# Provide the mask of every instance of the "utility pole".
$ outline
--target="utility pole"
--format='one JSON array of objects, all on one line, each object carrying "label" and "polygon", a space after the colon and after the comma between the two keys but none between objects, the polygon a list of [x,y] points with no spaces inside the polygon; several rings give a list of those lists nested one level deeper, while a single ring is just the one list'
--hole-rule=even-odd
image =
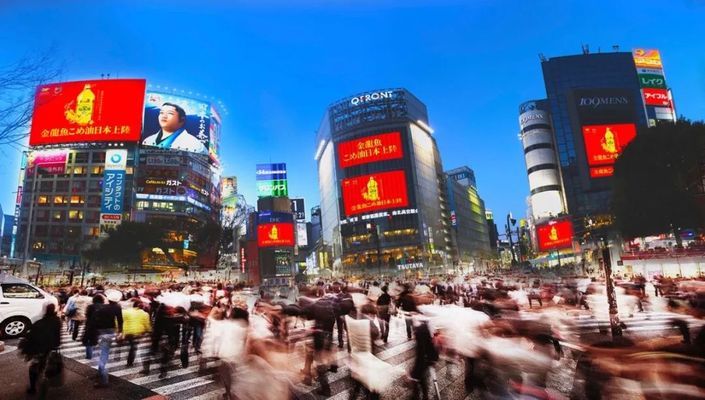
[{"label": "utility pole", "polygon": [[614,283],[612,278],[611,259],[608,240],[603,236],[600,240],[600,246],[602,254],[602,259],[606,283],[606,292],[609,309],[609,318],[611,331],[613,339],[622,336],[622,330],[621,323],[619,319]]},{"label": "utility pole", "polygon": [[[30,202],[26,227],[25,232],[25,240],[23,254],[23,275],[25,278],[29,278],[28,272],[28,268],[27,264],[28,260],[29,242],[31,232],[33,215],[33,211],[35,200],[35,196],[37,184],[37,172],[39,167],[35,164],[33,167],[33,179],[32,190],[30,194]],[[38,271],[37,275],[40,273]]]}]

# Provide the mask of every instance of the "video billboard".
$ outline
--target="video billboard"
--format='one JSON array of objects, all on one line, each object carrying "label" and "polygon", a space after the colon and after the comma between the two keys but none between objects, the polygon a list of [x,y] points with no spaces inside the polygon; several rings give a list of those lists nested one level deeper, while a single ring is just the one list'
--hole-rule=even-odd
[{"label": "video billboard", "polygon": [[[636,128],[635,124],[606,124],[604,125],[587,125],[582,127],[586,154],[589,167],[600,166],[612,166],[623,150],[636,136]],[[606,170],[602,176],[610,176],[611,173],[608,175]]]},{"label": "video billboard", "polygon": [[258,225],[258,231],[257,238],[259,247],[294,246],[295,242],[294,237],[294,223],[266,223]]},{"label": "video billboard", "polygon": [[56,83],[38,86],[36,92],[29,142],[30,146],[82,142],[139,142],[142,122],[142,112],[146,81],[142,79],[111,79],[109,80],[92,80]]},{"label": "video billboard", "polygon": [[258,197],[288,197],[288,187],[286,163],[270,163],[268,164],[256,164],[256,181]]},{"label": "video billboard", "polygon": [[538,246],[540,251],[547,251],[572,247],[573,231],[573,227],[572,223],[568,218],[563,220],[551,221],[545,224],[539,225],[537,227]]},{"label": "video billboard", "polygon": [[148,147],[182,150],[200,154],[208,155],[210,146],[209,141],[210,137],[211,111],[210,103],[177,95],[153,92],[146,92],[144,115],[144,128],[142,132],[141,145]]},{"label": "video billboard", "polygon": [[221,193],[222,207],[224,215],[229,218],[232,218],[234,213],[237,206],[237,178],[233,176],[234,177],[221,177]]},{"label": "video billboard", "polygon": [[382,210],[405,207],[408,206],[407,185],[405,173],[401,170],[385,172],[344,179],[342,183],[342,190],[345,213],[348,216]]},{"label": "video billboard", "polygon": [[368,136],[340,143],[338,146],[338,152],[339,164],[341,168],[345,168],[357,165],[386,160],[401,158],[403,155],[400,132],[392,132]]}]

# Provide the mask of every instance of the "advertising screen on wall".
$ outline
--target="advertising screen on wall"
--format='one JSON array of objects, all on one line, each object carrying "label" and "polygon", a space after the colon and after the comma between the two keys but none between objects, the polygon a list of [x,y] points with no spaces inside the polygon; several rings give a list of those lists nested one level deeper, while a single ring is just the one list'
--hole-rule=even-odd
[{"label": "advertising screen on wall", "polygon": [[305,207],[305,203],[303,198],[295,198],[290,200],[291,204],[291,210],[295,217],[295,220],[302,221],[306,219]]},{"label": "advertising screen on wall", "polygon": [[643,89],[644,88],[667,89],[665,79],[663,75],[655,74],[638,74],[640,85]]},{"label": "advertising screen on wall", "polygon": [[112,79],[55,83],[38,86],[36,93],[30,133],[30,146],[82,142],[134,142],[139,141],[141,129],[143,105],[146,81],[141,79]]},{"label": "advertising screen on wall", "polygon": [[294,234],[294,223],[266,223],[258,225],[258,229],[257,238],[259,247],[293,246],[295,245]]},{"label": "advertising screen on wall", "polygon": [[615,161],[625,148],[636,136],[636,128],[634,124],[611,124],[609,125],[589,125],[583,126],[583,135],[587,159],[589,166],[604,166],[613,165]]},{"label": "advertising screen on wall", "polygon": [[27,161],[27,175],[33,175],[35,173],[34,168],[38,168],[36,174],[64,174],[66,171],[66,164],[68,160],[69,151],[64,149],[58,150],[46,150],[30,152]]},{"label": "advertising screen on wall", "polygon": [[392,132],[376,135],[368,136],[340,143],[338,146],[338,152],[339,164],[341,168],[345,168],[353,166],[373,162],[401,158],[403,155],[400,132]]},{"label": "advertising screen on wall", "polygon": [[152,92],[147,92],[145,97],[144,118],[144,128],[142,133],[141,142],[142,146],[168,149],[183,150],[200,154],[209,155],[210,141],[211,107],[207,102],[171,94]]},{"label": "advertising screen on wall", "polygon": [[671,106],[671,102],[668,90],[664,89],[646,88],[642,89],[644,101],[646,105],[669,107]]},{"label": "advertising screen on wall", "polygon": [[636,68],[662,68],[662,63],[660,54],[657,49],[648,49],[638,48],[633,50],[633,57]]},{"label": "advertising screen on wall", "polygon": [[286,163],[270,163],[266,164],[256,164],[256,181],[258,197],[284,197],[288,196],[288,187]]},{"label": "advertising screen on wall", "polygon": [[572,223],[568,218],[563,220],[551,221],[545,224],[537,226],[538,247],[540,251],[546,251],[572,247],[573,231]]},{"label": "advertising screen on wall", "polygon": [[393,171],[360,176],[352,178],[344,179],[342,185],[342,190],[345,213],[348,216],[382,210],[406,207],[409,203],[407,193],[407,185],[404,170]]}]

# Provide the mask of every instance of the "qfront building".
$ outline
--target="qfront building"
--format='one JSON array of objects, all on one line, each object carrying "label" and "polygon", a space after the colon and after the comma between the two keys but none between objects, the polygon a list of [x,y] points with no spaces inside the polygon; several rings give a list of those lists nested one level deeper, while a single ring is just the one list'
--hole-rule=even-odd
[{"label": "qfront building", "polygon": [[318,163],[322,243],[332,251],[334,272],[352,273],[369,271],[387,273],[435,267],[450,263],[456,253],[452,239],[449,212],[444,185],[445,177],[433,132],[429,125],[426,106],[405,88],[373,91],[345,98],[332,104],[326,111],[317,134],[317,149],[315,157]]},{"label": "qfront building", "polygon": [[[615,161],[640,130],[659,123],[674,121],[676,115],[671,93],[666,81],[659,51],[651,49],[636,49],[631,52],[590,53],[586,47],[582,54],[541,60],[547,98],[522,103],[519,110],[519,126],[525,157],[530,190],[529,204],[532,229],[536,250],[545,255],[554,252],[559,257],[563,254],[580,258],[580,253],[594,245],[601,238],[614,239],[613,218],[610,211],[611,183]],[[612,258],[618,259],[616,252]]]},{"label": "qfront building", "polygon": [[[143,261],[137,270],[150,266],[152,272],[175,267],[183,268],[203,261],[198,258],[204,256],[189,249],[190,234],[207,221],[217,221],[220,201],[217,152],[220,124],[219,117],[210,104],[169,93],[160,93],[148,90],[144,79],[117,79],[54,83],[37,87],[28,152],[21,168],[17,200],[17,233],[15,238],[15,257],[41,266],[41,276],[59,278],[79,262],[85,250],[93,248],[123,221],[155,223],[164,228],[167,249],[142,255]],[[40,271],[24,271],[31,275]]]}]

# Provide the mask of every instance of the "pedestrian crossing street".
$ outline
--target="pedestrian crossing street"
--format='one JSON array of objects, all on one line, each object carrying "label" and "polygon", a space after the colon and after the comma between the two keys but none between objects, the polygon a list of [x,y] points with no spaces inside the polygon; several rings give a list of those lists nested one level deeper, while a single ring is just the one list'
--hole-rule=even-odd
[{"label": "pedestrian crossing street", "polygon": [[[151,390],[170,399],[220,400],[225,390],[219,381],[217,369],[219,361],[200,359],[191,348],[189,353],[190,365],[186,368],[181,368],[178,352],[167,368],[167,376],[162,379],[158,378],[160,371],[158,362],[153,363],[148,374],[143,373],[142,361],[147,357],[150,345],[148,336],[138,340],[136,361],[132,367],[126,367],[127,345],[113,345],[107,369],[111,376],[118,377]],[[409,371],[414,357],[414,341],[407,341],[403,317],[393,317],[388,344],[376,349],[376,356],[385,361]],[[637,313],[633,317],[621,319],[628,327],[626,332],[667,331],[674,328],[671,323],[672,318],[676,316],[685,319],[690,325],[691,329],[702,326],[703,322],[692,317],[665,313]],[[452,362],[441,362],[436,366],[437,382],[443,399],[453,399],[462,400],[466,398],[463,388],[463,365]],[[335,354],[340,367],[336,373],[328,373],[332,392],[331,399],[347,399],[353,386],[345,360],[349,354],[341,349]],[[586,316],[574,316],[571,323],[563,326],[562,334],[566,337],[587,333],[596,333],[603,329],[609,329],[609,322],[605,319],[597,319]],[[73,341],[65,330],[62,335],[62,355],[97,369],[98,348],[94,353],[94,360],[86,360],[84,347],[79,340]],[[304,365],[304,345],[311,340],[307,335],[307,330],[299,324],[298,328],[293,328],[290,334],[290,341],[295,342],[291,356],[292,363],[299,369]],[[299,399],[319,399],[313,392],[317,388],[315,380],[312,387],[299,382],[292,383],[294,394]],[[387,399],[407,398],[411,391],[405,384],[402,376],[383,397]],[[334,343],[337,344],[337,334],[334,332]]]}]

